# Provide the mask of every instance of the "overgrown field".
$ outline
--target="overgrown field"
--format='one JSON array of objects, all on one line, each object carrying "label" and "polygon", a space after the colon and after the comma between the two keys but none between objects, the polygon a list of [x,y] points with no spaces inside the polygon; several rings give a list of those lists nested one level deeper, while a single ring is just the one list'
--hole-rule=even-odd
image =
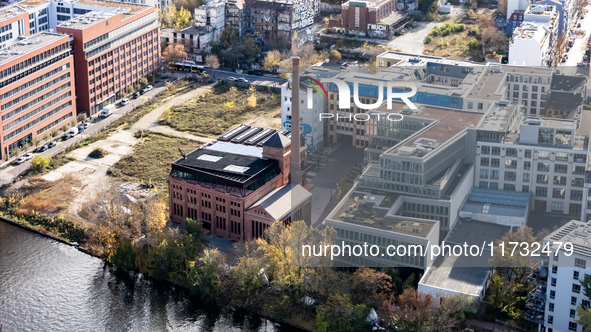
[{"label": "overgrown field", "polygon": [[163,189],[167,188],[166,183],[170,168],[171,163],[181,157],[179,150],[180,148],[184,153],[188,153],[201,145],[201,143],[183,138],[175,137],[153,132],[143,132],[142,141],[136,145],[132,153],[126,156],[113,165],[108,172],[111,176],[119,178],[125,181],[130,181],[144,183],[152,183]]},{"label": "overgrown field", "polygon": [[176,130],[186,132],[205,137],[214,137],[223,133],[233,126],[253,120],[258,125],[266,127],[275,127],[279,124],[280,110],[280,94],[266,91],[258,91],[252,86],[248,89],[239,87],[226,83],[219,83],[211,90],[184,104],[176,106],[164,112],[160,119],[161,124],[170,126]]}]

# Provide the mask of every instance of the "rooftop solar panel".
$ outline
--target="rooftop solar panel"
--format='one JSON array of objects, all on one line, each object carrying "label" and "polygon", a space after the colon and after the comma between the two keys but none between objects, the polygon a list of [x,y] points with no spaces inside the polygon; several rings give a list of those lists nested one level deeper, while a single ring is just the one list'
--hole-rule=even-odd
[{"label": "rooftop solar panel", "polygon": [[225,141],[229,141],[251,128],[250,126],[243,124],[229,131],[218,137],[218,140]]},{"label": "rooftop solar panel", "polygon": [[270,136],[275,133],[275,129],[268,128],[264,130],[251,137],[243,143],[249,145],[254,145],[258,143],[264,139]]},{"label": "rooftop solar panel", "polygon": [[249,129],[240,134],[231,140],[232,143],[242,143],[244,142],[252,136],[258,133],[264,129],[261,127],[253,127]]}]

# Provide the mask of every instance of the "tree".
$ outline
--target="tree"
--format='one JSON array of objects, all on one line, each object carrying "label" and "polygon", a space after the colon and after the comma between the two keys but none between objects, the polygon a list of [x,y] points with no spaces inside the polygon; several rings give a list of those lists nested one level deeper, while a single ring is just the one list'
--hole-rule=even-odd
[{"label": "tree", "polygon": [[578,325],[579,324],[583,326],[583,332],[591,332],[591,308],[584,308],[580,306],[578,307],[577,308],[577,312],[579,316],[579,319],[575,321]]},{"label": "tree", "polygon": [[353,305],[349,294],[332,294],[324,305],[317,307],[316,326],[316,331],[338,332],[367,331],[369,330],[369,324],[366,319],[369,313],[369,309],[366,305],[362,304]]},{"label": "tree", "polygon": [[228,23],[223,30],[220,36],[219,41],[220,45],[225,48],[228,48],[238,44],[239,40],[238,33],[234,29],[230,23]]},{"label": "tree", "polygon": [[352,283],[352,288],[354,299],[358,302],[364,302],[373,307],[375,307],[377,302],[376,299],[379,293],[389,292],[392,286],[392,278],[385,273],[376,271],[376,270],[365,268],[361,268],[356,270],[351,277]]},{"label": "tree", "polygon": [[506,50],[508,46],[509,41],[505,34],[497,29],[496,27],[490,26],[483,30],[481,38],[483,46],[483,53],[486,54],[493,53],[499,50]]},{"label": "tree", "polygon": [[272,50],[272,51],[267,52],[263,62],[263,67],[274,72],[275,72],[278,66],[281,61],[281,54],[280,52],[276,50]]},{"label": "tree", "polygon": [[34,174],[41,174],[45,172],[49,166],[50,164],[50,159],[47,157],[45,157],[38,155],[31,160],[31,169]]},{"label": "tree", "polygon": [[206,67],[214,69],[218,69],[220,66],[219,60],[217,56],[213,54],[212,54],[205,56],[205,61]]},{"label": "tree", "polygon": [[171,44],[165,50],[162,55],[165,58],[170,62],[175,62],[184,60],[187,56],[187,54],[183,45],[178,45],[180,44],[175,45]]},{"label": "tree", "polygon": [[393,313],[393,320],[396,326],[402,331],[429,331],[429,321],[432,314],[433,299],[431,295],[422,293],[419,293],[416,289],[408,288],[398,297],[398,304]]},{"label": "tree", "polygon": [[[520,243],[527,243],[531,246],[532,243],[537,242],[533,234],[533,230],[529,227],[519,228],[516,232],[507,232],[502,238],[497,241],[498,245],[494,247],[493,257],[489,261],[490,265],[498,271],[504,276],[507,282],[521,282],[531,269],[537,262],[537,260],[529,255],[521,255],[519,246],[513,253],[513,246],[508,244],[511,242]],[[505,246],[499,246],[502,242]]]},{"label": "tree", "polygon": [[173,4],[178,8],[182,7],[186,8],[187,12],[194,13],[196,9],[203,5],[206,2],[202,0],[173,0]]},{"label": "tree", "polygon": [[86,122],[87,118],[87,114],[85,113],[80,113],[77,118],[80,123]]},{"label": "tree", "polygon": [[378,67],[376,62],[377,62],[376,58],[372,58],[368,63],[368,73],[371,74],[376,74],[378,71]]},{"label": "tree", "polygon": [[459,331],[466,319],[466,313],[470,312],[474,305],[474,301],[466,296],[460,295],[454,295],[452,296],[446,296],[441,299],[441,304],[435,314],[431,316],[430,326],[430,330],[434,332]]},{"label": "tree", "polygon": [[340,62],[342,58],[341,53],[336,50],[331,50],[329,54],[329,59],[330,61],[335,63]]},{"label": "tree", "polygon": [[142,86],[144,86],[148,84],[148,79],[144,77],[145,78],[141,78],[139,81]]},{"label": "tree", "polygon": [[182,29],[188,27],[192,25],[191,18],[191,12],[190,12],[182,6],[178,10],[176,5],[170,5],[165,8],[161,17],[161,21],[163,28]]},{"label": "tree", "polygon": [[259,48],[252,37],[248,37],[244,42],[242,45],[244,50],[244,54],[248,60],[250,60],[256,57],[259,51]]}]

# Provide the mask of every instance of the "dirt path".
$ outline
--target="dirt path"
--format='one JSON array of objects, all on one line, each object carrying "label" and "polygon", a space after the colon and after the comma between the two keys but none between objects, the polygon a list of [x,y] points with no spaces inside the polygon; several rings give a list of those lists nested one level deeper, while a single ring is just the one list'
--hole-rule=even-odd
[{"label": "dirt path", "polygon": [[[110,135],[105,139],[95,142],[84,148],[75,149],[69,155],[76,159],[55,170],[45,174],[42,178],[49,181],[54,181],[62,178],[67,175],[72,175],[79,179],[81,183],[79,188],[71,188],[75,195],[71,200],[66,211],[67,216],[81,221],[85,221],[79,214],[82,208],[89,202],[95,201],[103,193],[110,189],[114,182],[107,174],[107,170],[122,158],[132,153],[134,146],[141,141],[134,137],[134,133],[141,130],[155,131],[179,137],[183,137],[205,143],[211,141],[211,139],[176,131],[158,124],[158,119],[165,110],[194,98],[211,88],[213,84],[198,88],[182,95],[172,98],[163,105],[146,115],[127,130],[120,129]],[[109,153],[101,159],[93,159],[88,157],[89,153],[99,146]]]}]

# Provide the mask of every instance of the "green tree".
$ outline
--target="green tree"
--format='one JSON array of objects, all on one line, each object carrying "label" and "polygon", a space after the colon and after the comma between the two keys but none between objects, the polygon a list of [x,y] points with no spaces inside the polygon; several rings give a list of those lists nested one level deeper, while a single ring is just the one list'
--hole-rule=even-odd
[{"label": "green tree", "polygon": [[503,247],[498,245],[494,247],[494,256],[489,261],[490,265],[498,271],[504,277],[507,282],[521,282],[526,275],[530,272],[532,267],[538,262],[538,260],[528,255],[512,254],[513,246],[509,245],[510,242],[519,243],[529,243],[531,248],[532,243],[537,242],[532,230],[530,227],[520,228],[515,232],[508,231],[503,237],[497,241],[497,244],[504,243],[504,252],[503,252]]},{"label": "green tree", "polygon": [[267,53],[263,61],[263,67],[274,72],[275,72],[278,66],[281,61],[281,54],[278,50],[274,50],[267,52]]},{"label": "green tree", "polygon": [[148,79],[144,77],[145,78],[141,78],[139,81],[142,86],[144,86],[148,84]]},{"label": "green tree", "polygon": [[49,166],[50,164],[50,159],[47,157],[45,157],[38,155],[31,160],[31,171],[35,174],[41,174],[45,172]]},{"label": "green tree", "polygon": [[246,58],[250,60],[255,58],[259,52],[259,48],[252,37],[249,37],[245,39],[243,44],[242,44]]},{"label": "green tree", "polygon": [[86,122],[87,118],[87,114],[85,113],[80,113],[77,118],[79,123],[80,121],[81,123]]},{"label": "green tree", "polygon": [[191,18],[191,12],[190,12],[182,6],[178,10],[176,5],[169,5],[163,10],[163,14],[161,16],[161,23],[164,28],[182,29],[192,25]]},{"label": "green tree", "polygon": [[577,322],[575,323],[582,325],[583,327],[583,332],[591,332],[591,308],[584,308],[580,306],[577,308],[577,312],[579,316],[579,319],[575,321]]}]

